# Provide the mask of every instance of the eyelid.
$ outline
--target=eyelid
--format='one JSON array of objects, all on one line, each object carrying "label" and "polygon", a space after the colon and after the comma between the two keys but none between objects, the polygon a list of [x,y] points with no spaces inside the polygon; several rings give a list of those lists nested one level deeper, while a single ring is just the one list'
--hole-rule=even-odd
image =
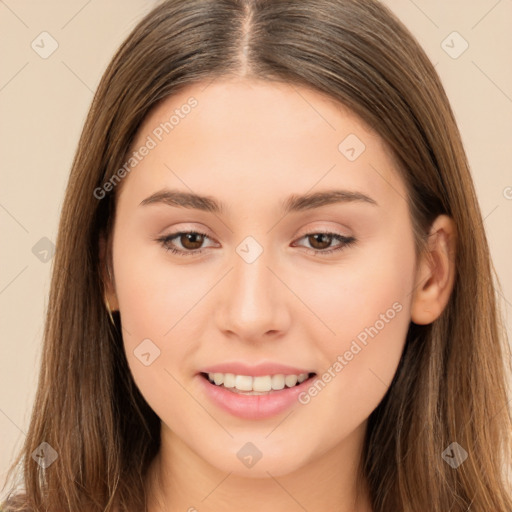
[{"label": "eyelid", "polygon": [[[322,234],[330,236],[332,238],[331,242],[337,241],[338,244],[326,249],[316,249],[304,246],[299,244],[298,246],[304,248],[308,253],[312,253],[316,256],[327,256],[334,253],[340,253],[346,248],[356,243],[357,239],[351,235],[344,235],[332,230],[318,228],[306,231],[303,235],[294,237],[294,244],[303,239],[309,236]],[[192,256],[201,254],[207,249],[212,247],[205,247],[191,250],[181,249],[175,247],[169,246],[170,241],[175,238],[179,238],[180,235],[193,234],[199,235],[216,242],[214,238],[207,234],[198,230],[184,228],[162,236],[156,239],[164,248],[168,252],[181,256]]]},{"label": "eyelid", "polygon": [[300,238],[307,235],[321,233],[331,234],[335,234],[347,238],[351,238],[352,236],[348,227],[342,226],[338,223],[335,225],[329,225],[323,224],[319,226],[315,225],[311,226],[301,229],[298,233],[294,238]]},{"label": "eyelid", "polygon": [[307,232],[303,235],[294,239],[297,241],[304,239],[312,235],[322,234],[330,236],[333,240],[338,242],[338,244],[324,250],[305,247],[302,245],[298,246],[303,247],[309,252],[311,252],[316,255],[328,255],[337,252],[341,252],[344,248],[354,244],[358,241],[354,236],[348,235],[344,235],[335,231],[327,230],[323,230],[311,230]]}]

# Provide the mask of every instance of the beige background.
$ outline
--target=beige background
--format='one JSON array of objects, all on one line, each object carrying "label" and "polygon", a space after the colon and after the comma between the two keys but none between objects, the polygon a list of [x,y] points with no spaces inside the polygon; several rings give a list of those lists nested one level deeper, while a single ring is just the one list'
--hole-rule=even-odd
[{"label": "beige background", "polygon": [[[0,376],[0,486],[16,450],[21,447],[30,417],[37,379],[45,310],[47,303],[51,260],[44,262],[32,252],[32,247],[45,247],[43,237],[55,242],[60,207],[72,160],[84,119],[101,75],[115,50],[139,19],[155,4],[151,1],[131,0],[102,2],[98,0],[46,1],[0,0],[0,40],[3,58],[0,71],[1,157],[0,221],[3,244],[0,278],[1,333]],[[510,266],[512,247],[512,143],[512,29],[512,0],[435,0],[387,0],[386,2],[417,37],[439,72],[459,123],[472,171],[496,270],[503,287],[501,302],[511,340],[510,312],[512,308],[512,272]],[[53,54],[43,59],[31,46],[32,42],[40,53],[51,49],[50,36],[39,36],[46,30],[59,45]],[[465,46],[465,40],[469,46],[465,52],[453,59]]]}]

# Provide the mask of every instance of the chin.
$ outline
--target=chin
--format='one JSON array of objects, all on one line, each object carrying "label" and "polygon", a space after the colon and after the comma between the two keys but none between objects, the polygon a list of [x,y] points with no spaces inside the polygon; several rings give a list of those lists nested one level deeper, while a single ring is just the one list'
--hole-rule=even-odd
[{"label": "chin", "polygon": [[209,451],[205,459],[210,464],[224,472],[245,478],[266,478],[283,476],[295,472],[308,462],[305,457],[297,457],[304,454],[304,446],[300,447],[300,453],[295,447],[300,443],[294,443],[289,446],[284,446],[280,441],[278,446],[272,445],[269,439],[251,442],[248,435],[242,442],[235,442],[235,446],[226,447],[219,453]]}]

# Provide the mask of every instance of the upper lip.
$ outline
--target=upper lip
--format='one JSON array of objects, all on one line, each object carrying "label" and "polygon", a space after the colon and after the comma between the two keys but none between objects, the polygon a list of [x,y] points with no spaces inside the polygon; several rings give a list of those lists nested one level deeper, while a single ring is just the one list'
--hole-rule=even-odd
[{"label": "upper lip", "polygon": [[200,373],[229,373],[237,375],[254,376],[263,376],[280,374],[289,375],[296,375],[314,373],[310,370],[281,364],[272,362],[263,363],[255,365],[251,365],[241,362],[226,362],[206,367],[200,370]]}]

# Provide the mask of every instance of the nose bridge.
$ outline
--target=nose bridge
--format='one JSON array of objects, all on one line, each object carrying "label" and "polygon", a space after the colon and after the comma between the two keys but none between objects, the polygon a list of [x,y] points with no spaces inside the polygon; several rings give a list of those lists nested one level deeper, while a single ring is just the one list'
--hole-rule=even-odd
[{"label": "nose bridge", "polygon": [[282,285],[268,267],[272,268],[271,252],[266,250],[251,237],[247,237],[236,249],[237,254],[233,254],[233,269],[226,282],[227,289],[224,298],[224,303],[220,305],[221,315],[221,329],[235,332],[242,337],[256,337],[270,331],[281,330],[284,326],[282,322],[285,306],[282,294]]}]

